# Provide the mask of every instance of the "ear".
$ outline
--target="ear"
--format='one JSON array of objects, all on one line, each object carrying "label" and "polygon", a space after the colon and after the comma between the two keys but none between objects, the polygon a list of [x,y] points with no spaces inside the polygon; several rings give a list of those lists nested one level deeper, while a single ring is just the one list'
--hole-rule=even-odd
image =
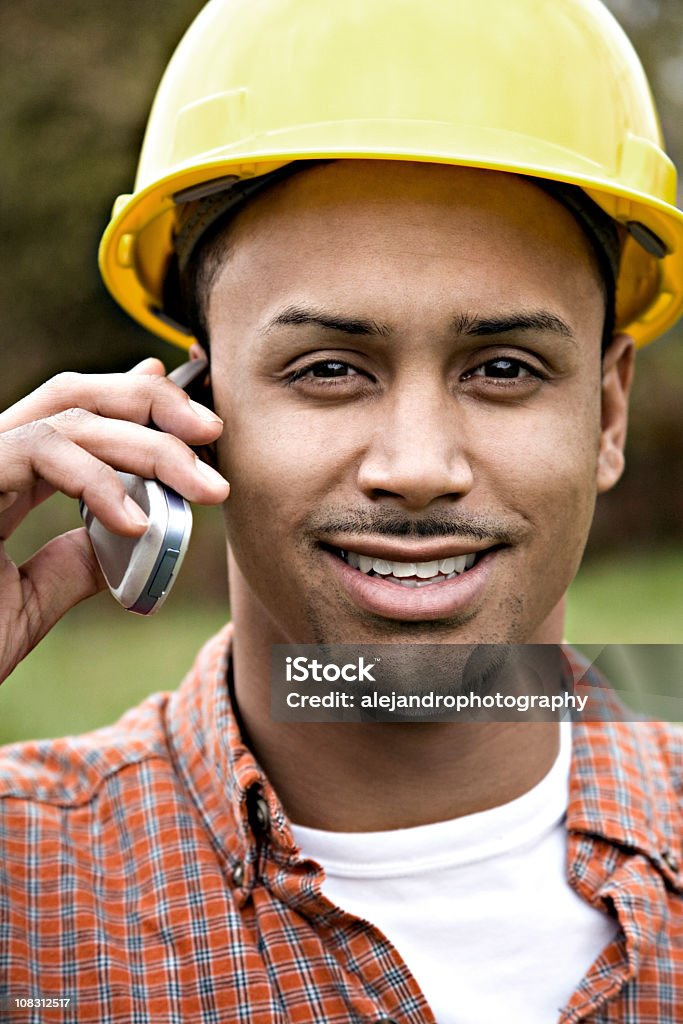
[{"label": "ear", "polygon": [[605,352],[602,363],[601,404],[601,428],[597,470],[597,491],[602,494],[612,488],[622,475],[624,467],[624,449],[627,430],[628,404],[634,369],[635,346],[632,338],[625,334],[617,334]]},{"label": "ear", "polygon": [[189,350],[189,356],[191,361],[195,361],[201,359],[203,359],[209,362],[208,354],[200,343],[194,340]]}]

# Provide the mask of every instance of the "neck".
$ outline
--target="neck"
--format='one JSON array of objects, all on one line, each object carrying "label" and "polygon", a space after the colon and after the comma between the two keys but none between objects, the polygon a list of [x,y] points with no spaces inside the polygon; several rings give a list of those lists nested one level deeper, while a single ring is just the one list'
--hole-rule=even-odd
[{"label": "neck", "polygon": [[[559,749],[559,728],[557,722],[311,723],[273,722],[270,712],[271,644],[284,642],[261,609],[233,593],[232,607],[235,632],[233,655],[235,693],[246,738],[293,822],[318,829],[349,832],[380,831],[412,827],[479,812],[513,800],[531,789],[550,769]],[[537,643],[560,643],[562,614],[555,610],[552,622],[533,641]]]}]

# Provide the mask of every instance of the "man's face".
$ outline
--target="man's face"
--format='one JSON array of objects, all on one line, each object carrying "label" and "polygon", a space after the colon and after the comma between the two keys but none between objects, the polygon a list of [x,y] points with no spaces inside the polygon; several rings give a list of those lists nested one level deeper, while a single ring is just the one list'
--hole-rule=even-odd
[{"label": "man's face", "polygon": [[338,161],[304,170],[255,199],[231,225],[229,254],[213,285],[208,309],[215,407],[226,422],[218,460],[233,489],[225,510],[231,552],[232,608],[261,626],[269,642],[540,642],[549,638],[544,625],[564,594],[580,562],[598,491],[611,485],[619,472],[603,455],[605,426],[601,405],[600,345],[605,301],[588,243],[571,215],[541,190],[517,176],[436,165],[371,161]]}]

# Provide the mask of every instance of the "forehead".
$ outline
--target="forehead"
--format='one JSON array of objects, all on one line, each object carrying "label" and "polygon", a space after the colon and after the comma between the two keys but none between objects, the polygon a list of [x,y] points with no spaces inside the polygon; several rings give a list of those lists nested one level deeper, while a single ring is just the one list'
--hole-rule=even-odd
[{"label": "forehead", "polygon": [[228,254],[215,279],[220,305],[221,293],[235,295],[234,289],[219,287],[248,277],[250,301],[267,305],[292,298],[291,293],[316,291],[358,303],[372,292],[372,301],[383,299],[380,279],[385,282],[384,296],[399,316],[401,299],[429,304],[442,289],[457,286],[464,301],[482,302],[487,287],[495,285],[497,301],[514,301],[519,290],[533,285],[547,297],[556,293],[560,303],[573,305],[590,297],[601,305],[601,287],[590,244],[569,211],[529,180],[507,173],[425,163],[370,160],[338,160],[306,168],[273,186],[249,203],[230,224]]},{"label": "forehead", "polygon": [[249,203],[235,218],[231,229],[235,235],[247,236],[266,222],[269,230],[311,232],[318,226],[343,233],[344,223],[352,220],[355,225],[364,221],[375,228],[389,215],[398,227],[410,224],[416,228],[415,213],[425,217],[424,232],[434,232],[437,222],[447,214],[449,223],[463,227],[477,215],[479,228],[514,228],[529,240],[556,239],[569,249],[576,246],[583,252],[588,243],[575,220],[565,208],[529,179],[515,174],[464,167],[408,161],[378,160],[336,160],[314,163],[268,188]]}]

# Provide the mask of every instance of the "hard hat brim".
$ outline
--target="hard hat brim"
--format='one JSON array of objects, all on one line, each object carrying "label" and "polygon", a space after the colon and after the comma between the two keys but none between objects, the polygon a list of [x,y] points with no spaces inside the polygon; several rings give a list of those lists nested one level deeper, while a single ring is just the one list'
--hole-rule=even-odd
[{"label": "hard hat brim", "polygon": [[[194,339],[187,329],[169,319],[162,308],[163,281],[173,250],[173,238],[178,212],[178,196],[194,186],[231,174],[243,179],[267,173],[293,161],[331,159],[365,159],[437,163],[540,177],[579,186],[613,219],[621,224],[638,223],[662,241],[667,253],[660,259],[645,252],[630,238],[625,246],[617,292],[617,326],[642,346],[666,331],[683,314],[683,213],[671,204],[652,196],[670,193],[672,179],[675,187],[675,169],[664,153],[646,140],[632,139],[628,158],[635,168],[633,179],[642,179],[644,162],[648,160],[647,175],[656,182],[649,192],[628,185],[624,169],[599,168],[579,155],[526,136],[470,128],[459,132],[451,125],[420,122],[410,125],[411,150],[397,144],[398,138],[407,134],[405,121],[381,122],[374,120],[299,127],[288,133],[278,132],[249,149],[213,151],[210,160],[197,162],[196,156],[178,165],[167,176],[118,199],[100,246],[99,258],[102,277],[113,296],[141,325],[175,345],[188,349]],[[316,139],[316,148],[302,146],[303,137]],[[423,136],[420,149],[415,144],[416,136]]]}]

